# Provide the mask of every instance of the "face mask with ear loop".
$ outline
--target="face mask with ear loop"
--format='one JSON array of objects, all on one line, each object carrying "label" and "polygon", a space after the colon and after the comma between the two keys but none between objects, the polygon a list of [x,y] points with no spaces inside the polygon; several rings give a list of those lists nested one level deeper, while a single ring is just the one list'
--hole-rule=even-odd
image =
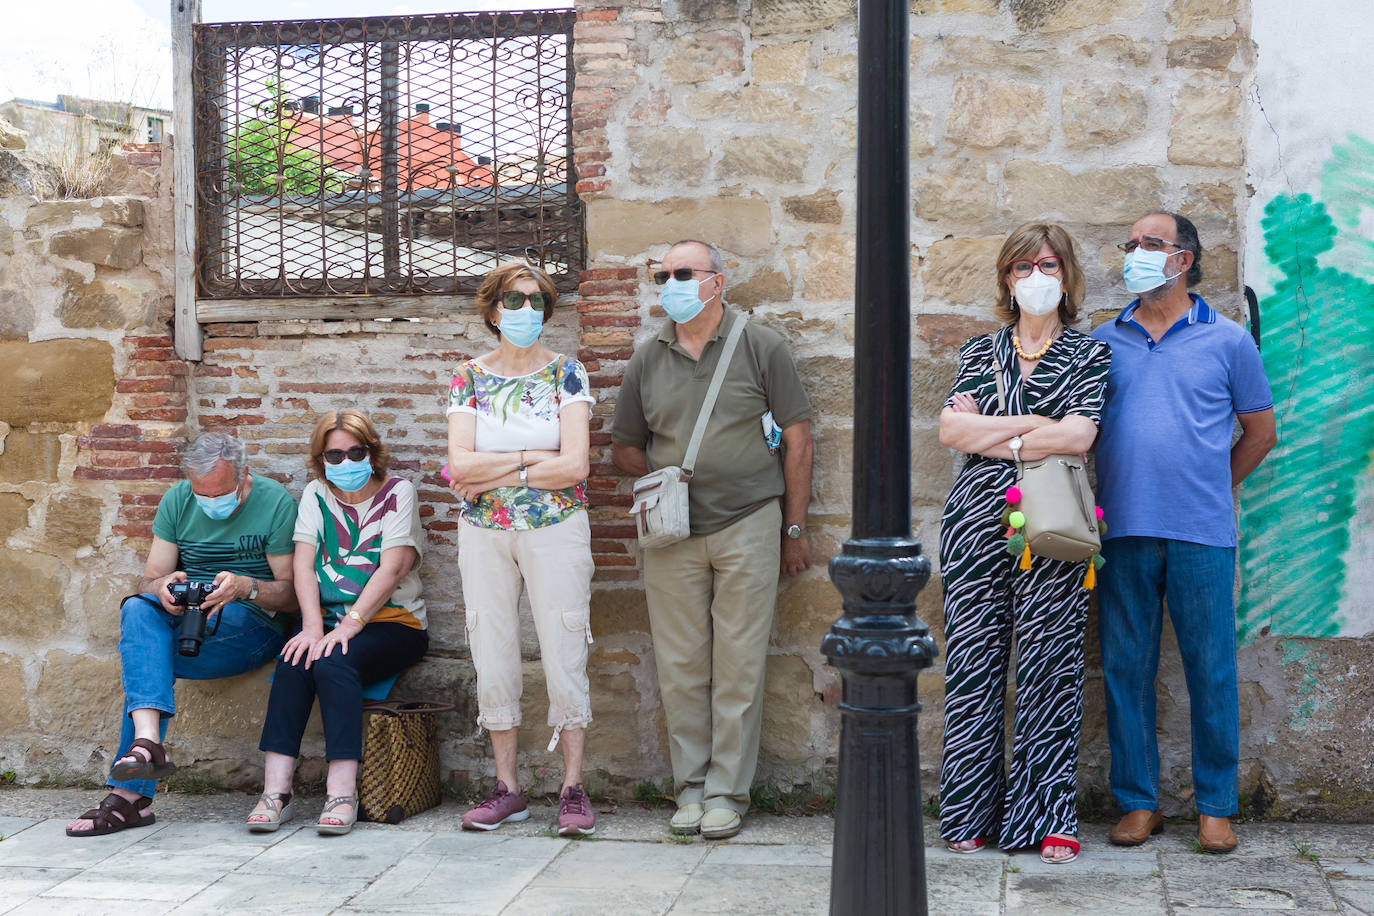
[{"label": "face mask with ear loop", "polygon": [[1123,277],[1126,288],[1131,292],[1137,294],[1149,292],[1182,275],[1183,271],[1170,275],[1165,274],[1164,269],[1168,259],[1174,255],[1181,254],[1182,250],[1169,253],[1161,251],[1148,251],[1138,248],[1126,254],[1123,266]]}]

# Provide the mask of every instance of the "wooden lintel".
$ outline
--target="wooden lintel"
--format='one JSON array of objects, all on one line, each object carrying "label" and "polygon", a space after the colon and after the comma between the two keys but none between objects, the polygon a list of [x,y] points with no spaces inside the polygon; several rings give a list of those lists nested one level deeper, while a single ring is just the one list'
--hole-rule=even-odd
[{"label": "wooden lintel", "polygon": [[196,317],[200,323],[262,321],[347,319],[364,320],[383,318],[417,318],[462,319],[473,309],[471,296],[360,296],[345,297],[263,299],[200,299],[196,301]]}]

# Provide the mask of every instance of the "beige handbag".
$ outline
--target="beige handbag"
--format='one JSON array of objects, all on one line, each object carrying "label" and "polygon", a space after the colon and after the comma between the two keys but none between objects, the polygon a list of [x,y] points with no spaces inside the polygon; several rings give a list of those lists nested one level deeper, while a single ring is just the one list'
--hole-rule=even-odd
[{"label": "beige handbag", "polygon": [[[1018,508],[1025,518],[1023,533],[1031,553],[1059,561],[1078,562],[1090,559],[1100,550],[1101,542],[1094,495],[1089,484],[1085,464],[1080,455],[1054,454],[1034,461],[1017,461],[1017,485],[1022,493]],[[1007,416],[1002,369],[996,354],[994,339],[993,363],[997,386],[999,410]]]},{"label": "beige handbag", "polygon": [[639,545],[646,549],[668,546],[690,537],[688,486],[706,427],[747,318],[741,313],[728,333],[719,359],[697,418],[682,465],[661,468],[635,480],[633,487],[633,504],[628,514],[635,517]]}]

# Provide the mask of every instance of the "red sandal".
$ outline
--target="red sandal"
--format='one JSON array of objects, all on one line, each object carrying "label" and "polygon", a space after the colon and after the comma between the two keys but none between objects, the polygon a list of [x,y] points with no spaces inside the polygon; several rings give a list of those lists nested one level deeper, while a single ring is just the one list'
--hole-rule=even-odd
[{"label": "red sandal", "polygon": [[[1079,841],[1071,836],[1060,834],[1049,834],[1042,841],[1040,847],[1040,859],[1047,864],[1067,864],[1077,858],[1081,848]],[[1045,855],[1048,847],[1068,847],[1073,851],[1068,857],[1052,857]]]},{"label": "red sandal", "polygon": [[147,826],[155,823],[155,814],[145,812],[152,802],[152,798],[141,796],[137,801],[131,802],[116,793],[112,792],[105,797],[96,808],[91,809],[79,816],[78,820],[90,820],[93,827],[89,830],[77,830],[67,827],[66,835],[73,837],[104,836],[127,829]]},{"label": "red sandal", "polygon": [[[176,766],[168,760],[165,748],[162,744],[143,738],[136,738],[125,753],[114,764],[111,771],[113,778],[123,781],[139,779],[159,779],[176,772]],[[132,752],[137,748],[144,750],[150,757],[146,760]],[[125,760],[134,760],[126,764]]]}]

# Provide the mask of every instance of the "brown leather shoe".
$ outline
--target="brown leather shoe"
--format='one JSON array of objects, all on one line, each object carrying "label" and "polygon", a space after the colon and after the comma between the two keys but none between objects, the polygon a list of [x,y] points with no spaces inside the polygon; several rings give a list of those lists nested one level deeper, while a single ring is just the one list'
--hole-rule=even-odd
[{"label": "brown leather shoe", "polygon": [[1233,831],[1228,818],[1199,815],[1199,823],[1197,835],[1197,840],[1204,850],[1211,853],[1228,853],[1234,850],[1239,843]]},{"label": "brown leather shoe", "polygon": [[1112,844],[1120,846],[1137,846],[1143,844],[1152,835],[1160,833],[1164,830],[1163,817],[1158,812],[1145,809],[1137,809],[1126,814],[1109,833],[1108,838]]}]

